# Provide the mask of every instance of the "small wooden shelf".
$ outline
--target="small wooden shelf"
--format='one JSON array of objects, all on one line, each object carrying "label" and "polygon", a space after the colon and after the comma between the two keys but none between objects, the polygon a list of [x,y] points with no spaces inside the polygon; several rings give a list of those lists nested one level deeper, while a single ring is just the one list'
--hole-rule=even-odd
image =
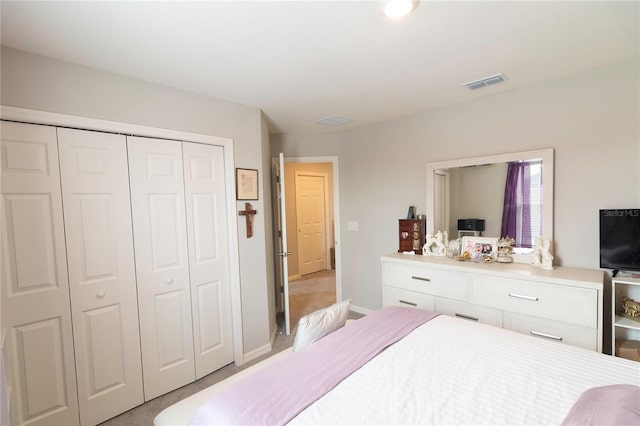
[{"label": "small wooden shelf", "polygon": [[621,356],[616,354],[616,340],[624,342],[625,341],[631,344],[631,348],[627,347],[626,352],[622,357],[638,361],[637,346],[640,339],[640,321],[633,320],[625,316],[621,315],[622,309],[622,298],[627,297],[636,300],[640,300],[640,279],[631,277],[617,277],[612,279],[612,354],[615,356]]},{"label": "small wooden shelf", "polygon": [[615,315],[615,319],[614,326],[618,327],[622,327],[631,329],[640,330],[640,323],[639,321],[635,321],[629,318],[625,317],[621,315]]},{"label": "small wooden shelf", "polygon": [[416,254],[422,255],[423,246],[425,243],[425,239],[426,219],[399,219],[399,247],[398,252],[408,252],[412,251]]}]

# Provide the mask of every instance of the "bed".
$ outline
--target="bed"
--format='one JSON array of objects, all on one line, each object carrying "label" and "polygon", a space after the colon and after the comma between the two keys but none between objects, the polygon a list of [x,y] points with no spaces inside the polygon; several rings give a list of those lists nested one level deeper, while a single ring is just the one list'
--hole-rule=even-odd
[{"label": "bed", "polygon": [[[408,325],[406,334],[390,345],[383,344],[373,357],[333,384],[329,384],[327,391],[284,420],[262,417],[259,423],[318,424],[562,424],[572,408],[577,409],[587,390],[612,389],[624,392],[624,398],[616,396],[613,404],[603,399],[598,401],[605,410],[598,410],[599,422],[603,424],[638,422],[640,414],[640,363],[614,357],[591,351],[445,315],[433,315],[428,320],[415,326]],[[297,399],[301,389],[306,389],[324,378],[320,376],[332,359],[349,350],[345,345],[332,347],[331,340],[349,342],[358,358],[362,352],[356,340],[370,340],[373,330],[398,328],[384,315],[411,315],[418,309],[393,307],[382,309],[338,330],[295,353],[284,351],[165,409],[153,420],[156,426],[196,424],[237,423],[230,416],[219,419],[202,417],[203,409],[217,400],[223,408],[228,406],[234,390],[246,393],[249,388],[263,392],[262,396],[250,397],[239,405],[261,398],[275,398],[266,407],[266,412],[290,399]],[[290,382],[284,388],[273,379],[305,357],[315,357],[313,366],[297,372],[297,383]],[[322,346],[328,347],[330,356],[316,357]],[[318,359],[326,359],[326,365],[318,365]],[[303,383],[307,376],[311,377],[312,383]],[[262,375],[261,381],[250,382]],[[622,412],[627,417],[615,418]],[[596,406],[590,399],[588,406]]]}]

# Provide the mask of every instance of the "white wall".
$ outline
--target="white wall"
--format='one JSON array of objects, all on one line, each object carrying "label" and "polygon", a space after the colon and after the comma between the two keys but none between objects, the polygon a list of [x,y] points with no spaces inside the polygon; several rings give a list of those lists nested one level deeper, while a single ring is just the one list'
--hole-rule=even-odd
[{"label": "white wall", "polygon": [[[268,137],[260,110],[117,75],[8,48],[1,47],[1,104],[3,105],[134,124],[230,138],[234,140],[235,163],[238,167],[258,169],[262,173],[264,156],[268,157]],[[269,195],[268,179],[260,178],[260,200],[252,203],[259,213],[254,224],[254,238],[246,239],[244,221],[238,221],[240,269],[244,347],[245,354],[270,344],[270,315],[268,303],[268,289],[273,287],[272,261],[266,259],[266,233],[271,231],[264,226],[269,216],[263,213],[270,208],[270,204],[263,195]],[[244,209],[244,202],[237,202],[238,211]]]},{"label": "white wall", "polygon": [[[340,159],[342,258],[343,298],[352,298],[354,305],[374,309],[381,307],[381,277],[380,256],[397,250],[397,219],[405,217],[408,205],[416,205],[419,214],[425,212],[425,164],[429,162],[546,148],[555,149],[555,180],[554,239],[556,264],[598,269],[598,208],[640,207],[640,72],[638,60],[600,68],[483,97],[356,129],[340,135],[272,135],[272,153],[282,149],[286,156],[338,155]],[[346,229],[346,221],[359,221],[359,231],[351,232]]]},{"label": "white wall", "polygon": [[485,220],[485,230],[481,235],[491,237],[501,237],[502,218],[504,199],[504,190],[507,173],[507,162],[476,167],[454,168],[449,170],[450,184],[450,227],[448,231],[450,239],[457,238],[457,219],[477,218]]},{"label": "white wall", "polygon": [[324,156],[339,156],[344,148],[344,136],[342,133],[328,132],[323,133],[301,134],[271,134],[270,137],[272,158],[277,158],[280,152],[285,153],[285,157],[301,157]]}]

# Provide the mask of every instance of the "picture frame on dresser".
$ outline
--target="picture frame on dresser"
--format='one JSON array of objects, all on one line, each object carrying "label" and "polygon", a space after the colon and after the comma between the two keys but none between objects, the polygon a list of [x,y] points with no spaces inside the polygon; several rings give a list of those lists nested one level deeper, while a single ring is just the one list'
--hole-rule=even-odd
[{"label": "picture frame on dresser", "polygon": [[480,237],[466,236],[462,238],[461,249],[461,253],[468,252],[472,259],[476,254],[484,255],[488,255],[492,257],[496,257],[497,253],[497,244],[498,238],[492,237]]}]

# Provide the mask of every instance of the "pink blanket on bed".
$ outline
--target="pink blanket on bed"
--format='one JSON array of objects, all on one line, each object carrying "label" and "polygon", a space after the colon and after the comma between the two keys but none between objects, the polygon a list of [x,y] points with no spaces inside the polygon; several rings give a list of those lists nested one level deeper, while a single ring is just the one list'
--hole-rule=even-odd
[{"label": "pink blanket on bed", "polygon": [[412,308],[388,307],[372,313],[336,331],[279,362],[256,372],[243,380],[231,385],[200,408],[191,420],[190,425],[281,425],[286,423],[386,348],[401,339],[413,330],[438,315],[437,314]]}]

